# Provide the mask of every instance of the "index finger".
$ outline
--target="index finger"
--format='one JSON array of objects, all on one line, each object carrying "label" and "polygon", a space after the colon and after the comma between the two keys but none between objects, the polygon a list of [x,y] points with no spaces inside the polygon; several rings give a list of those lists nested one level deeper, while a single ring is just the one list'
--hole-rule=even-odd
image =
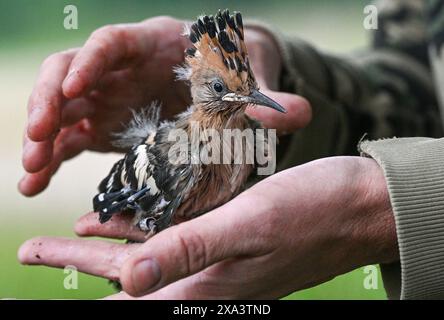
[{"label": "index finger", "polygon": [[59,268],[63,268],[69,265],[75,266],[79,271],[113,280],[118,280],[121,266],[134,250],[141,245],[135,244],[124,244],[93,240],[82,240],[54,237],[37,237],[27,241],[19,248],[18,257],[20,263],[27,265],[44,265]]},{"label": "index finger", "polygon": [[59,130],[60,126],[61,112],[61,108],[64,98],[62,91],[62,83],[67,74],[69,66],[78,49],[72,49],[67,51],[54,54],[50,56],[43,62],[32,93],[28,101],[28,117],[27,134],[30,139],[37,142],[48,140]]},{"label": "index finger", "polygon": [[106,72],[114,70],[120,66],[124,60],[131,60],[139,57],[147,58],[146,53],[151,51],[152,41],[151,37],[146,37],[143,30],[139,24],[127,24],[123,25],[111,25],[105,26],[93,32],[90,37],[73,60],[69,68],[69,73],[63,83],[63,91],[65,96],[69,98],[74,98],[79,96],[92,89],[101,77]]}]

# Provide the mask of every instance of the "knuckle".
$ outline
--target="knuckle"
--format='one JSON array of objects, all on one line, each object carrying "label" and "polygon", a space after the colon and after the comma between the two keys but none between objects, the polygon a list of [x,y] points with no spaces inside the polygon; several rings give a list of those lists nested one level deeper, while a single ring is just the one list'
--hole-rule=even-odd
[{"label": "knuckle", "polygon": [[184,261],[181,262],[185,268],[186,274],[193,273],[205,267],[208,260],[207,255],[207,251],[204,239],[196,232],[189,228],[182,227],[178,227],[174,235],[173,242],[178,244],[179,249],[181,252],[181,256]]},{"label": "knuckle", "polygon": [[151,19],[151,22],[161,24],[168,25],[174,23],[178,22],[177,21],[176,19],[172,17],[167,15],[162,15],[164,16],[158,16]]},{"label": "knuckle", "polygon": [[45,67],[52,64],[62,60],[65,56],[66,55],[62,52],[56,52],[58,53],[53,53],[49,55],[49,56],[45,58],[42,64],[42,67]]},{"label": "knuckle", "polygon": [[120,36],[122,28],[116,25],[105,25],[94,31],[91,35],[90,39],[103,41],[109,39],[113,39]]},{"label": "knuckle", "polygon": [[101,27],[92,32],[91,37],[91,38],[95,38],[102,37],[111,33],[112,33],[114,26],[112,25],[105,25]]},{"label": "knuckle", "polygon": [[114,44],[119,43],[118,40],[125,38],[125,28],[117,25],[107,25],[100,28],[93,32],[88,42],[94,45],[99,54],[105,58]]}]

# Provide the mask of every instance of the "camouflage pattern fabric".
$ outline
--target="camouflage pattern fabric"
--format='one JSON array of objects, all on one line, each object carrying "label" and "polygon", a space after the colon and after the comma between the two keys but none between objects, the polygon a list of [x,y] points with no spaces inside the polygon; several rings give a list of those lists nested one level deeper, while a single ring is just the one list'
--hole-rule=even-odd
[{"label": "camouflage pattern fabric", "polygon": [[322,157],[336,155],[358,155],[357,144],[364,135],[371,140],[383,138],[420,136],[431,137],[442,137],[444,128],[439,109],[440,94],[434,88],[443,88],[444,80],[444,65],[441,65],[442,75],[441,86],[433,80],[440,75],[435,69],[444,61],[441,50],[432,48],[441,48],[444,38],[444,1],[408,0],[383,0],[374,2],[378,9],[378,29],[373,31],[373,40],[367,49],[340,56],[321,52],[304,40],[297,38],[289,38],[260,23],[251,23],[251,27],[261,28],[273,34],[279,44],[284,61],[284,66],[281,79],[281,89],[288,92],[295,92],[305,97],[311,102],[313,109],[313,122],[306,128],[284,139],[286,151],[285,159],[281,163],[281,169]]}]

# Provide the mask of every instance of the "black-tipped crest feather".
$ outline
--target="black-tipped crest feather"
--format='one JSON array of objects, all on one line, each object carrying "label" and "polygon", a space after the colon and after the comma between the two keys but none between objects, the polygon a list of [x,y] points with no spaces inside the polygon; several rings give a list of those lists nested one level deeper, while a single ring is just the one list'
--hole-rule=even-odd
[{"label": "black-tipped crest feather", "polygon": [[[244,42],[243,23],[241,13],[236,12],[231,16],[228,10],[219,11],[215,16],[204,15],[191,25],[189,37],[193,43],[195,48],[199,51],[199,44],[201,41],[205,42],[204,49],[209,45],[213,51],[221,54],[220,58],[227,69],[236,71],[239,74],[246,72],[250,76],[248,59]],[[197,57],[192,51],[188,50],[186,53],[188,56]],[[247,78],[243,76],[244,81]],[[208,36],[210,40],[204,36]]]}]

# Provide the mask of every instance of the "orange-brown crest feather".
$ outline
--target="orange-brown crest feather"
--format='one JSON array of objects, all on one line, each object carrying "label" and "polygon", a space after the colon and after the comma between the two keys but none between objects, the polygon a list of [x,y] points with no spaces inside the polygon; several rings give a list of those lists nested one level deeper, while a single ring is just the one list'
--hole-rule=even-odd
[{"label": "orange-brown crest feather", "polygon": [[231,91],[247,91],[249,88],[257,86],[252,72],[249,65],[247,49],[244,40],[244,36],[242,18],[240,12],[230,16],[228,10],[219,13],[215,16],[204,16],[200,18],[191,26],[190,30],[189,39],[193,42],[195,50],[191,53],[187,55],[186,61],[191,68],[193,76],[199,76],[203,71],[212,70],[220,76]]}]

